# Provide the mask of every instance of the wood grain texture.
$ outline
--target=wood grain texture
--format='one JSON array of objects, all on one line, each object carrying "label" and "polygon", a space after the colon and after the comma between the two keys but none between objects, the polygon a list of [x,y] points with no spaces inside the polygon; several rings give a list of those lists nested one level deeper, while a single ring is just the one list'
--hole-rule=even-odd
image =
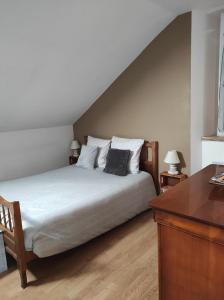
[{"label": "wood grain texture", "polygon": [[209,184],[209,179],[218,171],[223,170],[223,166],[210,165],[193,176],[169,190],[164,194],[151,202],[154,212],[154,218],[158,225],[159,273],[159,300],[224,300],[224,228],[223,223],[224,201],[224,191],[223,187],[219,187]]},{"label": "wood grain texture", "polygon": [[173,188],[169,190],[150,202],[151,207],[156,208],[154,209],[165,211],[190,219],[214,226],[224,228],[224,187],[222,186],[214,185],[209,183],[210,178],[216,174],[224,171],[224,165],[213,165],[208,166],[199,172],[187,179],[181,182]]},{"label": "wood grain texture", "polygon": [[160,240],[160,291],[160,300],[190,300],[223,300],[224,292],[224,246],[193,235],[180,230],[159,224]]},{"label": "wood grain texture", "polygon": [[17,266],[20,274],[21,283],[21,287],[24,288],[27,286],[27,278],[26,274],[27,262],[25,249],[24,242],[24,236],[22,227],[22,223],[20,210],[20,206],[18,201],[10,202],[6,201],[4,198],[0,197],[0,228],[3,232],[3,236],[5,245],[6,252],[10,254],[17,262]]},{"label": "wood grain texture", "polygon": [[78,157],[70,156],[69,157],[69,165],[72,165],[77,163],[78,159]]},{"label": "wood grain texture", "polygon": [[189,177],[185,174],[179,173],[181,174],[173,175],[169,174],[166,170],[165,172],[160,173],[160,182],[161,192],[164,192],[171,188],[182,181],[188,178]]},{"label": "wood grain texture", "polygon": [[157,236],[156,225],[153,221],[152,212],[146,212],[136,217],[127,223],[83,245],[72,250],[56,256],[32,262],[29,267],[28,276],[30,282],[28,288],[22,291],[17,282],[18,280],[16,266],[13,262],[7,273],[0,275],[0,287],[1,299],[8,300],[32,299],[65,300],[71,299],[78,300],[114,300],[118,299],[125,300],[158,300],[157,263]]}]

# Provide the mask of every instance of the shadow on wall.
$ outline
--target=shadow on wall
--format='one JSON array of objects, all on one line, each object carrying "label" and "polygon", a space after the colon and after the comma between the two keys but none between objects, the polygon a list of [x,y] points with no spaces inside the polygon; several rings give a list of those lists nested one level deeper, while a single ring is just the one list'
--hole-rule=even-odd
[{"label": "shadow on wall", "polygon": [[177,151],[179,159],[180,159],[179,170],[180,171],[185,168],[186,168],[186,163],[183,155],[182,152],[178,151]]}]

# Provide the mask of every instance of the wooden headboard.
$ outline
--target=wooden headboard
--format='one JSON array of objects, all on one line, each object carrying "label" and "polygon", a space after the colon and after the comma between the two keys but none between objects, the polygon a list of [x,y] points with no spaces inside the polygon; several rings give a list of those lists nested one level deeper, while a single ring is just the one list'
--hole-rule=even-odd
[{"label": "wooden headboard", "polygon": [[[140,158],[140,170],[147,172],[151,174],[154,182],[157,194],[157,196],[160,192],[159,178],[158,159],[158,142],[156,141],[151,142],[147,141],[145,141],[141,151]],[[86,145],[87,141],[87,136],[84,136],[84,142]],[[149,160],[149,149],[151,153],[151,160]]]},{"label": "wooden headboard", "polygon": [[[160,192],[159,178],[158,157],[159,156],[158,151],[159,150],[158,147],[159,146],[157,141],[149,142],[150,141],[145,141],[141,151],[140,158],[140,170],[147,172],[151,174],[153,178],[157,194],[157,196]],[[149,149],[151,153],[151,159],[149,159]]]}]

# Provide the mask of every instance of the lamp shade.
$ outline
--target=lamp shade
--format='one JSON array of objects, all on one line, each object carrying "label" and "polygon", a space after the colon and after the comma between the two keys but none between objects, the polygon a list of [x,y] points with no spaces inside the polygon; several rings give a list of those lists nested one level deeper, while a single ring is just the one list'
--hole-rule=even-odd
[{"label": "lamp shade", "polygon": [[180,162],[178,155],[176,150],[170,150],[172,151],[168,151],[164,160],[165,163],[170,164],[179,164]]},{"label": "lamp shade", "polygon": [[71,144],[71,150],[76,150],[80,148],[80,145],[78,141],[77,140],[73,140]]}]

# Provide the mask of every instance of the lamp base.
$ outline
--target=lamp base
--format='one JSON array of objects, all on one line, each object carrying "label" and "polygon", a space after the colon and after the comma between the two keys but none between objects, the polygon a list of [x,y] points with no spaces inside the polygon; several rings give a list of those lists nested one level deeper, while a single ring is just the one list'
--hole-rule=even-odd
[{"label": "lamp base", "polygon": [[78,150],[73,150],[72,152],[72,156],[75,157],[79,157],[79,155]]},{"label": "lamp base", "polygon": [[178,175],[179,173],[178,168],[177,170],[177,165],[173,164],[169,164],[169,167],[168,174],[173,175]]}]

